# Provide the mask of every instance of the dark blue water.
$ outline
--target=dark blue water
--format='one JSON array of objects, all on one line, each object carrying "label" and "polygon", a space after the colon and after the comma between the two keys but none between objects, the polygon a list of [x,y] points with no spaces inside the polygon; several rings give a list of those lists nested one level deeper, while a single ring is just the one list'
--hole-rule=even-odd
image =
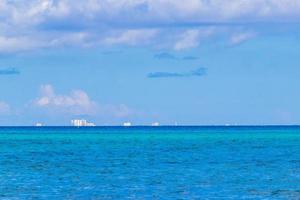
[{"label": "dark blue water", "polygon": [[0,199],[116,199],[120,200],[133,199],[300,199],[300,127],[134,127],[58,128],[21,128],[0,128]]}]

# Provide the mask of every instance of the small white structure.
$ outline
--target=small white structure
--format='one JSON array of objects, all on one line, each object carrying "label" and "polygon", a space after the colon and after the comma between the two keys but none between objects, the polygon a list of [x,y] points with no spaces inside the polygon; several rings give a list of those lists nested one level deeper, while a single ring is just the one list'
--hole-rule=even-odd
[{"label": "small white structure", "polygon": [[125,122],[124,121],[123,126],[127,127],[131,126],[131,123],[129,122]]},{"label": "small white structure", "polygon": [[36,127],[40,127],[44,125],[41,123],[36,123],[35,125]]},{"label": "small white structure", "polygon": [[88,120],[82,119],[73,119],[75,120],[71,120],[71,124],[74,126],[78,127],[85,126],[95,126],[95,124],[87,121]]},{"label": "small white structure", "polygon": [[160,125],[159,122],[155,122],[150,125],[152,126],[159,126]]}]

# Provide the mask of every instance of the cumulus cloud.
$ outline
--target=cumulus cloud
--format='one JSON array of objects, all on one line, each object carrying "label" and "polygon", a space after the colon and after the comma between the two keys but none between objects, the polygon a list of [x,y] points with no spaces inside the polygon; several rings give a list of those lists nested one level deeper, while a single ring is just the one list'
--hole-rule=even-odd
[{"label": "cumulus cloud", "polygon": [[10,106],[6,103],[2,101],[0,101],[0,115],[7,114],[11,113],[10,112]]},{"label": "cumulus cloud", "polygon": [[186,72],[156,72],[150,73],[146,76],[149,78],[173,78],[190,77],[197,77],[204,76],[206,73],[206,68],[198,68],[198,69]]},{"label": "cumulus cloud", "polygon": [[97,107],[97,104],[89,98],[89,97],[84,91],[80,90],[75,90],[70,93],[71,94],[66,95],[62,95],[56,94],[52,85],[42,85],[40,89],[41,95],[41,96],[34,101],[35,106],[58,110],[72,114],[81,115],[88,115],[95,114],[95,111]]},{"label": "cumulus cloud", "polygon": [[[236,24],[248,26],[250,24],[263,22],[266,23],[299,22],[300,18],[300,1],[296,0],[233,0],[229,1],[219,0],[208,1],[204,0],[163,0],[78,0],[75,2],[71,0],[27,0],[26,2],[15,0],[0,0],[0,52],[10,52],[25,51],[40,48],[50,48],[58,46],[71,45],[85,46],[102,45],[118,45],[122,44],[131,45],[149,44],[150,45],[163,45],[164,42],[173,42],[170,46],[177,50],[182,50],[199,46],[199,40],[207,34],[209,37],[213,35],[210,28],[203,32],[204,28],[197,30],[200,26],[229,26]],[[232,41],[237,42],[242,41],[244,36],[235,37]]]},{"label": "cumulus cloud", "polygon": [[109,104],[100,104],[92,100],[85,91],[81,90],[74,90],[67,94],[56,94],[56,93],[52,85],[48,84],[40,86],[40,96],[33,101],[33,105],[37,107],[42,109],[46,109],[52,113],[68,115],[86,115],[96,117],[104,116],[108,116],[117,118],[121,118],[126,117],[134,113],[129,107],[124,104],[115,105]]}]

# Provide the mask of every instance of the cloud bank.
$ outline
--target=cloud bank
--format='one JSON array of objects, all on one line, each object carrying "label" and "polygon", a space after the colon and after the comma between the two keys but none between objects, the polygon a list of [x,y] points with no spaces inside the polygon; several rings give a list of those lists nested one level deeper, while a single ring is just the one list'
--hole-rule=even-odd
[{"label": "cloud bank", "polygon": [[[179,51],[197,47],[203,38],[212,37],[224,27],[232,27],[226,31],[235,32],[234,26],[247,27],[257,23],[300,23],[300,1],[296,0],[233,0],[229,1],[217,0],[189,0],[183,1],[179,0],[79,0],[75,2],[71,0],[27,0],[26,2],[15,0],[0,0],[0,53],[8,53],[44,48],[49,48],[69,46],[87,47],[96,46],[127,45],[138,45],[165,46]],[[229,38],[233,43],[242,41],[246,36],[242,36]]]}]

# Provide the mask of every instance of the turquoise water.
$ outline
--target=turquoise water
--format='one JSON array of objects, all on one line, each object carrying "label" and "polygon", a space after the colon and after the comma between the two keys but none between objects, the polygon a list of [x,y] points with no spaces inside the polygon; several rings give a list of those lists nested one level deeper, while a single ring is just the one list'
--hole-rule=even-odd
[{"label": "turquoise water", "polygon": [[21,128],[0,128],[0,199],[115,199],[119,200],[134,199],[300,199],[300,127],[137,127],[55,128]]}]

